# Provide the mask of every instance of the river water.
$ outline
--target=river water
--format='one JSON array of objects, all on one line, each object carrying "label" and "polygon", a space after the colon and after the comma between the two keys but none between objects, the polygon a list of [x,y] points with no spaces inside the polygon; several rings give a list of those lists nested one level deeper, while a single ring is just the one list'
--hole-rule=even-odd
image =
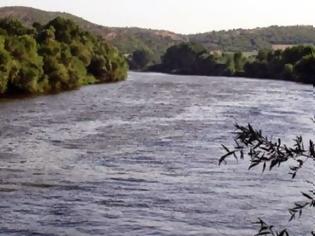
[{"label": "river water", "polygon": [[311,120],[314,113],[313,87],[289,82],[217,77],[178,76],[158,74],[146,74],[130,72],[128,80],[120,83],[85,87],[77,91],[20,100],[10,100],[0,102],[0,235],[150,235],[220,235],[247,236],[255,234],[256,227],[251,223],[259,217],[280,227],[290,226],[293,235],[307,235],[311,230],[315,221],[314,213],[307,209],[301,219],[288,224],[289,215],[287,209],[296,201],[301,199],[300,192],[309,187],[305,180],[314,178],[314,166],[309,166],[292,181],[286,165],[272,172],[261,173],[261,168],[248,172],[248,160],[237,162],[232,160],[226,165],[218,167],[218,159],[223,152],[219,144],[232,144],[233,123],[238,122],[242,124],[249,122],[265,131],[268,136],[280,137],[289,142],[296,135],[302,134],[310,139],[314,134],[314,125]]}]

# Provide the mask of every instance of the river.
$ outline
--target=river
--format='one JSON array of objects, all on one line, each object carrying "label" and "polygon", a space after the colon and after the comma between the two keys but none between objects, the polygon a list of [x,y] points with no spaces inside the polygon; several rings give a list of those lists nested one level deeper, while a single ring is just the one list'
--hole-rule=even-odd
[{"label": "river", "polygon": [[300,192],[310,186],[304,181],[313,179],[315,166],[304,169],[293,182],[290,178],[287,165],[262,175],[260,167],[248,172],[248,160],[237,162],[231,160],[225,166],[218,167],[218,159],[223,153],[219,144],[232,145],[233,124],[237,122],[244,124],[250,122],[256,127],[263,129],[268,136],[280,137],[289,143],[294,136],[302,134],[309,139],[314,135],[314,125],[311,120],[314,113],[313,86],[280,81],[217,77],[179,76],[150,73],[138,73],[130,72],[128,80],[120,83],[88,86],[78,90],[60,94],[19,100],[8,100],[0,103],[0,235],[124,235],[128,236],[145,235],[172,235],[249,236],[254,234],[257,227],[251,223],[260,217],[271,223],[281,227],[290,226],[292,232],[299,236],[311,231],[315,218],[310,210],[306,210],[301,219],[288,224],[289,215],[287,209],[297,200],[301,200]]}]

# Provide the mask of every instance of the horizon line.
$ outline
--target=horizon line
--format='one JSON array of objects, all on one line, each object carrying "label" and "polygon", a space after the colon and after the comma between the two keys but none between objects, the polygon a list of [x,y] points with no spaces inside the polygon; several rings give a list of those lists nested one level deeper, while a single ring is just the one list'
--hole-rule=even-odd
[{"label": "horizon line", "polygon": [[315,26],[311,24],[300,24],[284,25],[276,24],[261,26],[257,26],[252,28],[240,27],[230,28],[211,30],[206,31],[202,32],[186,33],[182,33],[174,31],[168,29],[158,28],[143,27],[137,26],[121,26],[105,25],[98,23],[95,22],[78,15],[65,11],[60,11],[48,10],[40,8],[29,6],[15,5],[11,5],[9,6],[0,6],[0,9],[9,8],[23,8],[37,10],[49,13],[58,13],[67,14],[83,19],[83,20],[96,25],[109,28],[113,28],[124,29],[129,28],[156,31],[162,31],[172,33],[179,35],[187,36],[192,35],[205,34],[215,32],[230,31],[245,30],[243,31],[250,30],[256,30],[273,27],[310,27],[315,28]]}]

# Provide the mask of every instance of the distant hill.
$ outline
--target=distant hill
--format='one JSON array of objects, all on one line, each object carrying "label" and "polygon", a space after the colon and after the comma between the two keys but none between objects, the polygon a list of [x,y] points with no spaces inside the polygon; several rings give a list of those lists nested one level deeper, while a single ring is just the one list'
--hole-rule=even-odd
[{"label": "distant hill", "polygon": [[119,48],[122,52],[127,54],[131,53],[137,49],[143,49],[143,48],[151,50],[158,60],[159,56],[165,52],[167,48],[177,43],[187,41],[188,37],[167,31],[136,28],[130,28],[108,27],[95,24],[84,19],[67,13],[57,12],[50,12],[28,7],[2,7],[0,10],[0,18],[14,18],[18,19],[28,26],[32,26],[34,22],[45,24],[58,16],[73,20],[75,22],[80,25],[84,29],[90,31],[101,36],[115,46]]},{"label": "distant hill", "polygon": [[73,20],[83,28],[99,35],[120,49],[124,53],[129,54],[138,49],[147,49],[152,51],[156,61],[165,52],[167,48],[175,44],[182,42],[192,41],[203,45],[211,51],[230,51],[228,52],[243,51],[249,52],[265,48],[277,48],[277,45],[314,44],[315,44],[315,28],[312,26],[273,26],[265,28],[248,29],[237,29],[225,31],[214,31],[206,33],[190,35],[182,35],[167,31],[137,28],[129,28],[107,27],[95,24],[73,15],[67,13],[57,12],[49,12],[27,7],[4,7],[0,9],[0,17],[13,17],[18,19],[30,26],[35,22],[44,24],[56,17],[59,16]]},{"label": "distant hill", "polygon": [[237,29],[225,31],[216,31],[205,33],[193,35],[189,36],[190,40],[196,42],[200,43],[210,50],[234,51],[252,51],[267,48],[281,48],[280,44],[281,45],[287,46],[299,44],[315,44],[315,28],[312,26],[271,26],[266,28],[244,29]]}]

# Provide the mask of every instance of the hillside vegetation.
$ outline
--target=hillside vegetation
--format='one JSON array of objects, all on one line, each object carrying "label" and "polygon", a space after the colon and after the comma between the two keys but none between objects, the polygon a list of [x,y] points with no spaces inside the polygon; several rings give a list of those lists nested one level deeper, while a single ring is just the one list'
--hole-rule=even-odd
[{"label": "hillside vegetation", "polygon": [[271,49],[274,44],[294,45],[297,44],[315,44],[315,30],[313,26],[273,26],[265,28],[258,28],[249,30],[243,29],[239,29],[223,31],[215,31],[206,33],[190,35],[184,35],[173,33],[168,31],[136,28],[127,28],[107,27],[94,24],[74,15],[58,12],[48,12],[36,9],[24,7],[5,7],[0,9],[0,17],[13,17],[18,19],[29,26],[36,22],[46,24],[57,16],[72,20],[84,29],[101,36],[118,48],[122,53],[131,55],[135,50],[144,50],[149,52],[151,60],[150,64],[154,64],[160,61],[160,56],[164,54],[169,47],[179,43],[191,41],[202,45],[208,50],[213,51],[217,50],[233,52],[244,52],[257,51],[261,49]]},{"label": "hillside vegetation", "polygon": [[34,24],[34,28],[30,28],[23,25],[20,21],[11,19],[4,19],[0,20],[0,96],[23,94],[32,94],[53,93],[78,88],[82,85],[105,82],[112,82],[126,79],[128,67],[125,58],[121,55],[117,49],[109,45],[102,40],[83,30],[71,20],[58,17],[44,25],[38,23]]},{"label": "hillside vegetation", "polygon": [[67,13],[57,12],[49,12],[27,7],[4,7],[0,9],[0,18],[15,18],[21,21],[28,26],[32,26],[36,22],[42,24],[46,24],[53,19],[59,16],[60,17],[71,20],[77,24],[83,29],[98,35],[102,37],[120,50],[123,54],[131,54],[135,51],[144,49],[150,51],[153,56],[153,62],[159,61],[161,56],[166,50],[169,47],[180,42],[187,41],[187,37],[170,32],[161,30],[156,30],[136,28],[130,28],[108,27],[97,25],[81,18]]},{"label": "hillside vegetation", "polygon": [[218,50],[235,52],[240,51],[251,51],[263,49],[271,49],[273,45],[288,45],[311,44],[315,44],[315,28],[312,26],[272,26],[267,28],[258,28],[249,30],[239,29],[224,31],[212,32],[194,35],[190,35],[190,40],[201,44],[209,50]]},{"label": "hillside vegetation", "polygon": [[[84,29],[100,36],[118,48],[127,57],[131,70],[153,70],[171,73],[188,74],[221,75],[228,75],[291,80],[310,83],[314,82],[314,48],[310,45],[315,45],[315,28],[311,26],[275,26],[247,30],[243,29],[237,29],[225,31],[217,31],[192,35],[182,35],[166,31],[135,28],[121,28],[100,26],[70,14],[57,12],[48,12],[26,7],[5,7],[0,9],[0,17],[5,18],[17,18],[30,27],[35,25],[47,25],[43,29],[48,30],[51,20],[58,16],[71,20]],[[286,46],[303,45],[303,46],[285,49]],[[286,50],[270,50],[273,48],[282,48]],[[253,56],[249,56],[248,52],[252,52]],[[101,62],[92,61],[96,64]],[[42,47],[40,41],[38,46]]]}]

